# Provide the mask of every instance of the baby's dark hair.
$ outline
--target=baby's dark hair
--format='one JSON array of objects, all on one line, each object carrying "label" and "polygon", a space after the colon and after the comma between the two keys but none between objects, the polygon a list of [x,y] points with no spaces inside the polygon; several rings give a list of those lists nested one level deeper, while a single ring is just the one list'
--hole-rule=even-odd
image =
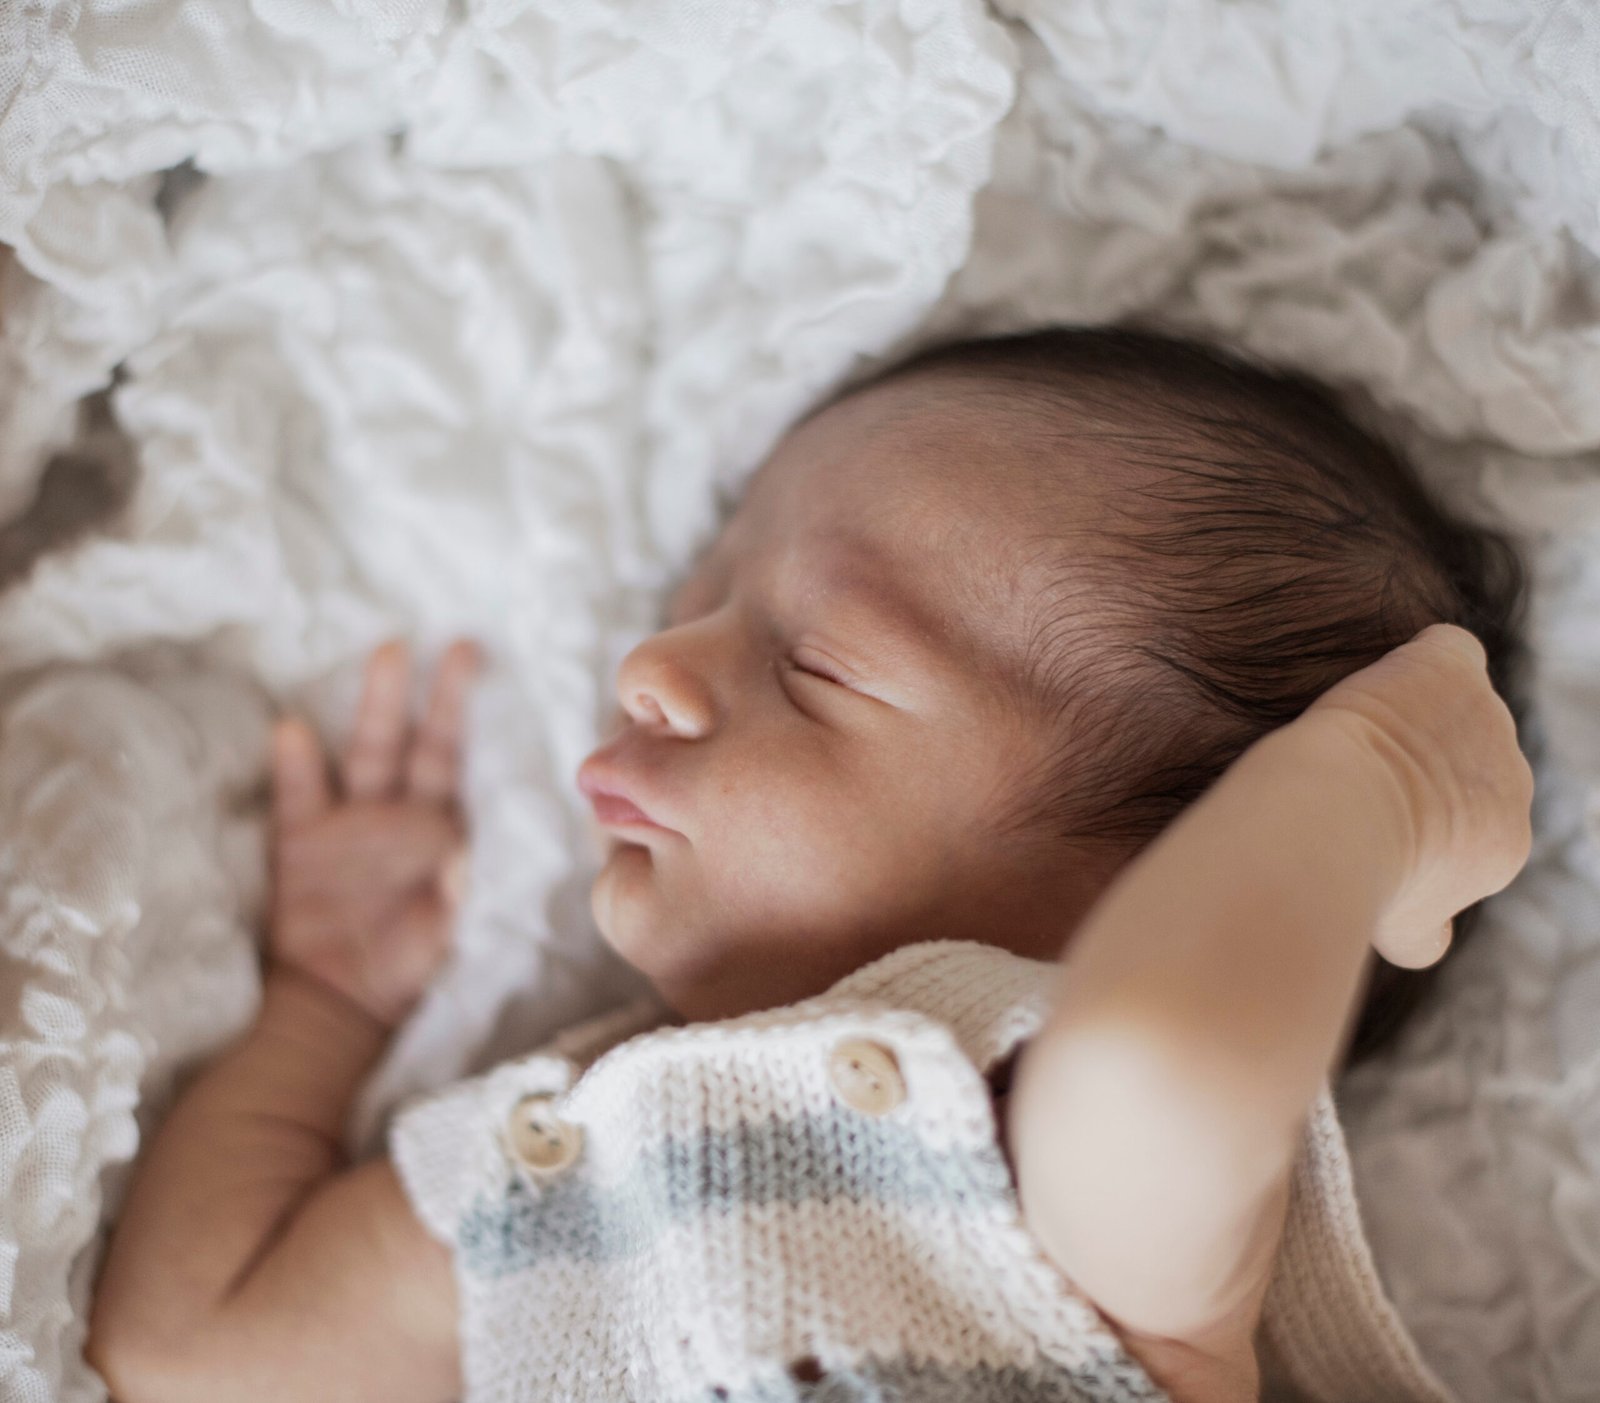
[{"label": "baby's dark hair", "polygon": [[[1321,385],[1194,341],[1136,329],[1055,327],[1032,332],[940,343],[849,385],[811,413],[863,390],[913,376],[937,376],[955,405],[969,393],[1012,410],[1020,439],[1092,454],[1107,467],[1090,525],[1043,522],[1036,542],[1061,565],[1036,609],[1021,689],[1046,707],[1060,746],[1008,821],[1020,831],[1092,847],[1142,848],[1207,789],[1258,737],[1291,721],[1334,684],[1440,620],[1468,628],[1485,646],[1490,679],[1512,712],[1526,753],[1526,710],[1520,694],[1528,578],[1510,539],[1458,518],[1435,502],[1400,451],[1354,421]],[[1439,967],[1407,971],[1379,961],[1351,1037],[1347,1066],[1386,1047],[1429,989]],[[1481,916],[1482,901],[1456,916],[1455,946],[1470,936]],[[1094,570],[1092,610],[1084,608],[1085,566],[1115,566]]]}]

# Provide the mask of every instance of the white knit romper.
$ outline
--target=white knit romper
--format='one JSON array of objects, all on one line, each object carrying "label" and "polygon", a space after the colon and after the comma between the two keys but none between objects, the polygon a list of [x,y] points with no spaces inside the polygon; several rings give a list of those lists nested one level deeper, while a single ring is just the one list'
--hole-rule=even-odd
[{"label": "white knit romper", "polygon": [[[900,948],[802,1003],[714,1023],[679,1025],[653,997],[570,1029],[542,1050],[401,1105],[387,1133],[398,1176],[426,1229],[454,1249],[465,1402],[812,1403],[1021,1403],[1144,1403],[1166,1397],[1048,1258],[1023,1221],[1001,1144],[987,1073],[1044,1024],[1060,967],[969,941],[931,941]],[[1342,1136],[1326,1089],[1311,1114],[1259,1345],[1272,1397],[1376,1403],[1446,1399],[1385,1298],[1359,1227]]]}]

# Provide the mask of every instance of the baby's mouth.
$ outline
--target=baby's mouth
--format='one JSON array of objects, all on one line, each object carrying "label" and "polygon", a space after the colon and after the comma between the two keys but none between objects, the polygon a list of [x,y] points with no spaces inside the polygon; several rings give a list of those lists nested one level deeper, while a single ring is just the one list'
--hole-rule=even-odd
[{"label": "baby's mouth", "polygon": [[590,797],[597,820],[605,827],[631,827],[644,826],[660,829],[662,825],[657,824],[634,803],[622,795],[595,791]]},{"label": "baby's mouth", "polygon": [[595,820],[598,829],[611,840],[610,852],[614,854],[624,849],[650,850],[658,846],[661,840],[680,836],[676,831],[654,821],[630,801],[614,796],[596,796],[593,800]]},{"label": "baby's mouth", "polygon": [[603,750],[594,753],[580,766],[577,781],[580,792],[590,799],[596,821],[603,828],[624,830],[645,835],[651,832],[672,833],[676,830],[656,821],[635,799],[630,791],[636,788],[637,780],[614,757]]}]

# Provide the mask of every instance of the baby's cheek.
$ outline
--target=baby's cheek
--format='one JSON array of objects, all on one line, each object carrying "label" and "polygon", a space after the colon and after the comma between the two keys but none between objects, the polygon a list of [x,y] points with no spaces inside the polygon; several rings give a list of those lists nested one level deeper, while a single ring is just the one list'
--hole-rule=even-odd
[{"label": "baby's cheek", "polygon": [[889,832],[890,820],[875,824],[859,822],[859,816],[847,812],[817,815],[813,827],[798,835],[780,863],[774,884],[782,887],[791,911],[819,937],[836,937],[880,927],[903,900],[904,864],[897,861],[897,846]]}]

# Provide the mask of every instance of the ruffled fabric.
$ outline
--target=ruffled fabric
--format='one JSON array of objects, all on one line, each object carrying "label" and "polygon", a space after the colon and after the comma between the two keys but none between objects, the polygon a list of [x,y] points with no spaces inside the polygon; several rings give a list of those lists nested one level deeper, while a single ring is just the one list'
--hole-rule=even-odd
[{"label": "ruffled fabric", "polygon": [[[864,0],[636,5],[624,0],[32,1],[0,10],[0,285],[0,517],[24,511],[52,452],[86,441],[80,398],[106,387],[140,474],[125,511],[99,533],[37,561],[0,599],[0,672],[48,685],[55,748],[22,751],[27,724],[0,713],[0,771],[14,796],[4,861],[44,840],[39,796],[70,794],[115,871],[122,926],[78,916],[74,869],[47,863],[0,930],[16,996],[0,1061],[6,1215],[0,1241],[2,1389],[21,1400],[103,1396],[76,1354],[83,1294],[139,1123],[185,1066],[227,1041],[253,1009],[259,857],[216,850],[222,832],[259,835],[259,818],[215,774],[260,778],[262,699],[305,709],[339,742],[367,648],[402,631],[428,656],[459,631],[479,636],[498,663],[476,702],[467,788],[478,853],[455,958],[386,1057],[351,1122],[351,1147],[372,1149],[396,1100],[526,1049],[560,1026],[641,992],[591,931],[586,891],[598,854],[571,779],[607,713],[614,666],[654,619],[656,598],[791,419],[845,380],[937,336],[1066,320],[1152,317],[1328,378],[1415,453],[1426,475],[1459,511],[1524,532],[1536,575],[1533,699],[1550,752],[1540,763],[1540,846],[1399,1053],[1350,1087],[1346,1122],[1377,1263],[1424,1355],[1464,1400],[1580,1398],[1600,1371],[1600,1127],[1592,1111],[1600,1045],[1590,974],[1596,925],[1600,550],[1600,13],[1584,0],[1296,0],[1272,7],[1197,0]],[[104,694],[160,697],[132,660],[168,644],[254,702],[206,692],[167,726]],[[181,999],[140,960],[72,954],[142,946],[184,960]],[[128,744],[147,750],[166,787],[130,789],[109,758]],[[37,1054],[25,1003],[71,1054]]]}]

